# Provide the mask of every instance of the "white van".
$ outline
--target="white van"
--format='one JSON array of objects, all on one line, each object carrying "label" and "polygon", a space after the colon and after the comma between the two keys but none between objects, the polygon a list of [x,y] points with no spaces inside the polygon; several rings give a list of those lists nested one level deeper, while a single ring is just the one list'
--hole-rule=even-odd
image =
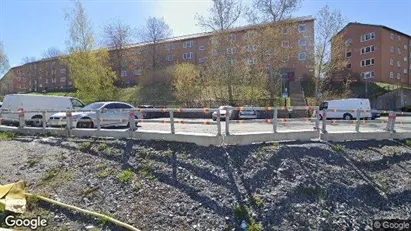
[{"label": "white van", "polygon": [[[43,126],[42,115],[42,111],[56,111],[60,110],[62,111],[80,109],[86,105],[78,99],[73,97],[53,96],[49,96],[30,94],[11,94],[4,97],[2,108],[0,109],[2,119],[4,124],[15,124],[19,122],[18,114],[11,114],[6,112],[14,111],[13,112],[20,110],[27,111],[33,111],[31,112],[25,112],[24,117],[26,124],[32,126],[39,127]],[[46,119],[57,112],[46,112]]]},{"label": "white van", "polygon": [[[341,119],[348,120],[357,119],[357,114],[353,110],[360,109],[360,119],[371,119],[372,117],[370,103],[369,99],[353,98],[346,99],[334,100],[325,101],[319,106],[319,111],[321,121],[323,117],[323,110],[328,108],[326,117],[330,119]],[[346,112],[330,111],[334,109],[339,110],[350,110]],[[363,110],[367,110],[366,112]]]}]

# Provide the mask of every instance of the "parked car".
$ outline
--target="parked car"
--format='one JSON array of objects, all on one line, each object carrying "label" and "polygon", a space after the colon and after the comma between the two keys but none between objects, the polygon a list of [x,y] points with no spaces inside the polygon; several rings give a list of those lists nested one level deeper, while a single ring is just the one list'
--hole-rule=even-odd
[{"label": "parked car", "polygon": [[[86,106],[79,112],[72,113],[72,127],[79,128],[95,128],[98,126],[95,122],[97,118],[97,114],[96,111],[100,111],[100,123],[101,127],[129,127],[129,116],[130,110],[137,109],[133,106],[129,104],[122,102],[96,102]],[[66,112],[62,113],[57,113],[51,116],[49,120],[49,126],[67,126]],[[135,111],[135,119],[142,119],[143,117],[141,113]],[[136,121],[136,126],[137,128],[138,121]]]},{"label": "parked car", "polygon": [[1,110],[2,117],[5,124],[15,124],[19,122],[19,118],[17,113],[12,114],[6,112],[15,112],[19,110],[28,111],[24,113],[24,119],[27,125],[30,125],[36,127],[43,127],[43,118],[42,111],[52,111],[50,112],[46,112],[46,118],[48,118],[56,112],[54,111],[65,110],[72,110],[84,108],[85,104],[77,98],[72,97],[54,96],[50,96],[30,94],[10,94],[5,96]]},{"label": "parked car", "polygon": [[[357,118],[357,114],[351,110],[361,109],[360,114],[360,119],[362,118],[367,119],[371,119],[372,117],[370,103],[369,99],[353,98],[349,99],[331,100],[322,103],[319,108],[319,114],[321,121],[323,117],[323,109],[327,109],[348,110],[345,112],[341,112],[337,111],[335,112],[331,111],[327,111],[327,118],[332,119],[338,119],[351,120]],[[368,112],[364,112],[364,110],[368,110]]]},{"label": "parked car", "polygon": [[[379,112],[374,112],[372,111],[371,114],[371,119],[374,120],[377,118],[381,117],[381,113]],[[375,110],[376,109],[373,109],[371,110]]]},{"label": "parked car", "polygon": [[0,102],[0,110],[2,107],[2,102]]},{"label": "parked car", "polygon": [[[226,115],[227,111],[227,109],[230,117],[230,119],[232,119],[236,116],[233,114],[235,114],[232,106],[221,106],[217,109],[220,111],[220,120],[225,120]],[[217,111],[215,111],[212,113],[212,117],[213,121],[216,121],[217,119]]]},{"label": "parked car", "polygon": [[[259,115],[258,111],[249,109],[247,110],[247,109],[239,112],[239,119],[257,119],[258,117],[258,113]],[[245,107],[246,108],[253,107],[255,106],[247,105],[243,107]]]}]

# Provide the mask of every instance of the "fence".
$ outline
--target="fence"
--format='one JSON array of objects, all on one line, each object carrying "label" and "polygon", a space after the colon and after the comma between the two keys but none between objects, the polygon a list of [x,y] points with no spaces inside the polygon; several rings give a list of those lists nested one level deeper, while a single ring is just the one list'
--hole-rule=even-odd
[{"label": "fence", "polygon": [[[230,107],[227,111],[259,111],[272,112],[272,118],[266,119],[240,120],[231,120],[231,113],[226,113],[222,116],[221,111],[215,108],[160,108],[126,109],[109,112],[115,117],[108,117],[106,112],[99,110],[85,111],[81,110],[67,111],[22,111],[2,111],[2,117],[8,114],[17,115],[18,127],[1,126],[0,131],[14,131],[25,134],[46,134],[62,136],[127,138],[147,140],[162,140],[195,143],[202,146],[217,145],[243,145],[258,142],[263,142],[287,140],[296,140],[305,141],[316,139],[335,141],[340,141],[354,139],[402,139],[411,138],[411,132],[396,132],[395,128],[397,115],[411,115],[411,113],[387,111],[347,110],[325,109],[322,114],[322,121],[320,117],[319,108],[315,106],[304,106],[300,107]],[[174,118],[174,113],[191,113],[189,112],[214,113],[215,121],[194,121]],[[249,132],[231,133],[231,125],[254,124],[268,124],[271,131],[267,132]],[[183,125],[215,126],[217,132],[213,134],[203,133],[176,132],[176,126]],[[283,111],[292,111],[294,110],[315,111],[315,118],[300,118],[290,119],[278,118],[278,112]],[[165,124],[169,125],[168,131],[144,131],[137,129],[137,125],[150,123]],[[295,131],[279,131],[278,126],[296,124],[297,122],[312,123],[311,129],[299,129]],[[388,119],[375,121],[361,120],[359,115],[370,112],[377,113],[389,113]],[[326,118],[329,112],[343,112],[355,115],[355,120],[350,121],[331,119]],[[327,126],[337,124],[355,124],[355,130],[342,132],[331,132],[327,130]],[[165,112],[169,113],[169,119],[154,120],[141,118],[141,114],[148,112]],[[366,124],[386,124],[385,128],[374,132],[361,131],[361,126]],[[104,129],[111,124],[120,124],[128,128],[121,130]],[[25,120],[25,113],[36,113],[43,116]],[[46,114],[63,113],[58,119],[47,119]],[[53,122],[58,121],[57,125],[63,125],[63,128],[47,127]],[[39,127],[28,127],[27,124],[42,125]],[[411,122],[401,122],[398,124],[411,124]]]}]

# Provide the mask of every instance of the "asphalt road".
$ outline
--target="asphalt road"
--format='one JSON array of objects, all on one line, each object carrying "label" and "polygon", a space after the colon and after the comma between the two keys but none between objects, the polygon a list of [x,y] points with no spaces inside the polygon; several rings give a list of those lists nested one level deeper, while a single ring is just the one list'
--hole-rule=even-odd
[{"label": "asphalt road", "polygon": [[[182,120],[186,123],[175,123],[175,132],[206,133],[213,134],[217,134],[217,125],[213,124],[208,125],[196,124],[188,124],[185,122],[212,122],[212,120],[202,119],[177,119],[174,121],[180,121]],[[273,128],[272,124],[261,122],[254,122],[238,124],[236,121],[230,121],[229,129],[231,134],[250,132],[272,132]],[[307,121],[285,121],[281,122],[279,121],[277,129],[278,132],[293,131],[313,131],[315,123]],[[381,132],[387,125],[388,117],[383,117],[375,120],[361,121],[360,127],[360,131],[367,132]],[[335,120],[337,121],[327,121],[327,132],[351,132],[355,131],[355,124],[351,121]],[[145,122],[138,124],[140,125],[139,130],[144,131],[170,131],[170,124],[166,123],[158,123]],[[397,117],[397,122],[395,128],[397,132],[411,132],[411,117]],[[222,133],[225,133],[225,122],[221,121],[221,129]],[[165,119],[153,119],[149,121],[160,121]],[[398,122],[405,122],[410,124],[401,124]],[[320,121],[320,129],[322,125],[322,121]]]}]

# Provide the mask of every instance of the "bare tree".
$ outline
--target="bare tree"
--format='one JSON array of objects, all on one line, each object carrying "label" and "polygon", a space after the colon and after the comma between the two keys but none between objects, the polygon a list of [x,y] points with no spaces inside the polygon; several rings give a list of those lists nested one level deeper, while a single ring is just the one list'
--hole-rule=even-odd
[{"label": "bare tree", "polygon": [[114,69],[117,73],[117,76],[120,77],[123,66],[127,63],[128,59],[126,56],[128,52],[124,49],[131,43],[131,38],[132,34],[131,31],[130,26],[125,24],[119,20],[114,20],[104,26],[104,44],[110,48],[112,54],[111,56],[111,60],[114,65]]},{"label": "bare tree", "polygon": [[232,28],[239,20],[244,8],[239,0],[212,0],[213,3],[212,7],[208,9],[208,16],[203,16],[196,13],[195,19],[198,21],[197,25],[207,30],[218,31],[223,31],[227,29]]},{"label": "bare tree", "polygon": [[59,50],[59,49],[55,47],[52,47],[48,49],[43,53],[43,58],[55,58],[60,56],[64,53]]},{"label": "bare tree", "polygon": [[69,23],[69,40],[67,41],[69,48],[68,46],[70,52],[85,52],[94,50],[95,43],[93,31],[91,22],[86,13],[84,8],[79,0],[74,0],[74,6],[72,10],[65,13],[65,18]]},{"label": "bare tree", "polygon": [[4,50],[4,48],[2,42],[0,42],[0,75],[1,75],[6,72],[9,67],[8,59],[6,54]]},{"label": "bare tree", "polygon": [[158,43],[162,40],[171,37],[172,31],[168,24],[165,22],[164,18],[149,17],[146,21],[145,26],[141,29],[139,34],[139,38],[142,42],[146,42],[151,43],[144,47],[148,48],[144,51],[145,55],[151,56],[151,64],[149,68],[153,69],[153,70],[157,68],[158,63],[159,59],[159,53],[160,47]]},{"label": "bare tree", "polygon": [[21,61],[23,65],[24,64],[25,64],[37,61],[38,59],[36,57],[32,57],[26,56],[27,57],[23,57]]},{"label": "bare tree", "polygon": [[320,81],[326,78],[326,73],[334,73],[346,67],[347,61],[345,58],[345,43],[343,34],[341,33],[336,36],[338,32],[342,29],[345,24],[346,20],[342,15],[340,11],[336,10],[332,11],[326,4],[319,12],[316,20],[315,37],[316,42],[315,49],[315,75],[316,79],[315,90],[316,98],[320,90]]},{"label": "bare tree", "polygon": [[290,18],[294,12],[300,8],[302,0],[253,0],[252,8],[247,10],[248,20],[253,23],[272,22],[277,22],[285,20]]}]

